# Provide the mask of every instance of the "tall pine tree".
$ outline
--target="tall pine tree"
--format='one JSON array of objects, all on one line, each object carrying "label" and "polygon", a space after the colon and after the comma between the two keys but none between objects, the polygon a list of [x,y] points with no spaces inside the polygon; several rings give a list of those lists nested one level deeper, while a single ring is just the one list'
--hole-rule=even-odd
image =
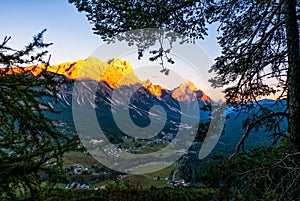
[{"label": "tall pine tree", "polygon": [[[30,192],[32,199],[38,199],[40,191],[42,188],[42,182],[46,180],[48,184],[55,183],[62,172],[62,156],[64,152],[74,148],[76,143],[72,136],[67,136],[61,133],[57,128],[54,120],[48,118],[46,113],[50,113],[55,112],[49,103],[45,101],[46,97],[55,99],[57,94],[57,85],[61,84],[54,79],[54,75],[47,72],[46,70],[48,63],[43,61],[48,52],[44,50],[52,44],[42,42],[45,30],[34,36],[32,43],[31,41],[23,50],[14,50],[7,45],[11,37],[6,37],[0,45],[0,149],[0,200],[16,198],[18,196],[22,197]],[[36,69],[41,72],[33,76]],[[43,64],[43,71],[37,66]],[[34,66],[30,68],[23,68],[30,65]]]}]

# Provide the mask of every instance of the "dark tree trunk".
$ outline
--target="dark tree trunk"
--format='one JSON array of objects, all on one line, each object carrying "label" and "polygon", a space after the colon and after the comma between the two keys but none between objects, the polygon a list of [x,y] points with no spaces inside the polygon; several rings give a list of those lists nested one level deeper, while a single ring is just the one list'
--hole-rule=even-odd
[{"label": "dark tree trunk", "polygon": [[300,151],[300,103],[299,105],[300,97],[300,66],[299,43],[299,29],[297,21],[296,10],[296,0],[285,0],[285,19],[287,40],[288,54],[288,96],[289,118],[289,127],[288,127],[291,139],[291,143]]}]

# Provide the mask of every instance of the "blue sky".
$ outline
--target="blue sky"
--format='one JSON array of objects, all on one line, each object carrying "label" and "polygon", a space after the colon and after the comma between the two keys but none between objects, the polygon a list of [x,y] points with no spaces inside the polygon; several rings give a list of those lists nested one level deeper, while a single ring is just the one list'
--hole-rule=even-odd
[{"label": "blue sky", "polygon": [[29,42],[32,40],[32,36],[46,28],[47,30],[44,37],[46,42],[51,42],[54,44],[48,49],[51,53],[51,64],[57,64],[66,61],[74,61],[80,59],[84,59],[90,55],[101,43],[100,37],[93,34],[92,27],[87,20],[84,13],[79,13],[73,5],[69,4],[67,0],[1,0],[0,7],[0,13],[1,19],[0,24],[1,30],[0,35],[0,39],[3,40],[4,36],[11,36],[12,38],[9,44],[12,47],[17,49],[22,48]]},{"label": "blue sky", "polygon": [[[9,43],[9,46],[16,49],[21,49],[32,40],[32,36],[46,28],[47,31],[44,36],[45,42],[52,42],[53,44],[49,49],[51,56],[50,64],[53,65],[59,64],[65,62],[75,61],[81,59],[85,59],[93,53],[102,43],[100,37],[94,34],[93,35],[92,26],[88,21],[84,13],[79,13],[74,5],[68,3],[68,0],[1,0],[0,7],[0,25],[1,29],[0,36],[0,41],[6,36],[11,36],[12,38]],[[209,35],[205,40],[198,41],[197,44],[204,50],[213,63],[213,59],[220,54],[220,49],[217,44],[216,38],[217,34],[216,30],[217,26],[209,26]],[[204,88],[209,85],[211,85],[206,82],[208,78],[214,76],[207,73],[209,66],[201,69],[202,77],[206,78],[205,84],[203,85],[204,81],[200,79],[193,73],[186,72],[188,77],[184,77],[184,79],[188,79],[194,82],[198,88],[201,88],[209,94]],[[178,74],[184,74],[185,69],[180,66]],[[220,92],[219,94],[217,99],[220,99]]]},{"label": "blue sky", "polygon": [[[45,28],[46,28],[45,39],[46,42],[52,42],[53,44],[49,50],[52,55],[51,64],[57,64],[66,61],[74,61],[80,59],[84,59],[90,55],[95,49],[101,45],[101,41],[100,37],[93,34],[92,25],[88,22],[84,13],[79,13],[73,5],[68,3],[68,0],[1,0],[0,7],[0,15],[1,19],[0,24],[1,30],[0,35],[0,39],[3,40],[4,36],[13,36],[9,44],[14,48],[23,48],[25,44],[32,40],[32,36]],[[220,51],[216,42],[216,32],[210,30],[209,37],[207,37],[205,41],[199,41],[199,45],[203,48],[211,59],[220,54]]]}]

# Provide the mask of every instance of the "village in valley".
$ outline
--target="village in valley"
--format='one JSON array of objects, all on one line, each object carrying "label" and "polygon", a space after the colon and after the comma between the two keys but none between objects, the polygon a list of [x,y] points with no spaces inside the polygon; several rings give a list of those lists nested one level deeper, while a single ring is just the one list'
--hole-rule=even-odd
[{"label": "village in valley", "polygon": [[[105,190],[109,185],[118,183],[134,182],[140,179],[140,182],[134,185],[145,185],[149,187],[153,186],[158,187],[187,187],[192,183],[186,181],[179,176],[178,169],[180,166],[180,161],[177,162],[161,171],[141,176],[129,175],[117,172],[106,167],[96,161],[87,150],[81,153],[73,152],[68,154],[64,157],[66,162],[65,169],[65,173],[68,179],[63,186],[67,189]],[[157,150],[165,146],[174,140],[176,135],[172,133],[166,133],[162,132],[154,138],[149,140],[143,140],[141,139],[137,140],[133,138],[123,137],[123,142],[116,144],[115,149],[116,149],[132,153],[145,153]],[[102,154],[113,155],[119,152],[107,148],[102,150]],[[92,139],[87,142],[84,142],[95,146],[103,142],[100,140]]]}]

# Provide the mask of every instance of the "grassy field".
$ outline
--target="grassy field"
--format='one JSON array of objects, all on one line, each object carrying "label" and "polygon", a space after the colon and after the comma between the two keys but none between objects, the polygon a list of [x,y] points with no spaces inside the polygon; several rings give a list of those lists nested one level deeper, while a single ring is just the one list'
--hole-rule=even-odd
[{"label": "grassy field", "polygon": [[[131,184],[129,185],[138,186],[145,188],[149,188],[152,186],[159,188],[170,186],[165,179],[167,177],[171,180],[173,175],[172,175],[174,171],[178,170],[180,168],[180,164],[179,163],[175,163],[167,167],[156,172],[154,172],[142,175],[135,175],[129,174],[122,177],[121,176],[120,183],[126,185]],[[85,153],[81,152],[70,152],[66,154],[65,154],[63,158],[65,167],[67,167],[74,164],[80,164],[84,166],[85,167],[90,168],[95,164],[99,164],[100,163],[91,156]],[[92,187],[98,187],[103,185],[107,185],[115,183],[114,178],[112,178],[107,180],[99,182],[93,183],[89,186]],[[152,167],[153,166],[149,165],[145,167],[140,167],[143,168],[150,168],[150,171]],[[175,179],[179,179],[177,174]],[[157,164],[156,167],[157,169]],[[137,170],[138,172],[138,167]]]},{"label": "grassy field", "polygon": [[[159,188],[170,186],[165,179],[167,177],[168,177],[170,181],[172,178],[172,173],[177,170],[180,166],[180,165],[176,163],[172,165],[159,171],[143,175],[127,175],[124,177],[123,178],[124,182],[126,182],[132,185],[136,186],[140,186],[144,188],[149,188],[152,186]],[[177,176],[176,179],[179,179]]]},{"label": "grassy field", "polygon": [[82,152],[77,152],[73,151],[75,152],[70,152],[65,154],[63,158],[64,164],[66,166],[72,165],[75,164],[80,164],[84,166],[89,168],[90,167],[94,164],[99,164],[99,162],[90,155],[87,154]]}]

